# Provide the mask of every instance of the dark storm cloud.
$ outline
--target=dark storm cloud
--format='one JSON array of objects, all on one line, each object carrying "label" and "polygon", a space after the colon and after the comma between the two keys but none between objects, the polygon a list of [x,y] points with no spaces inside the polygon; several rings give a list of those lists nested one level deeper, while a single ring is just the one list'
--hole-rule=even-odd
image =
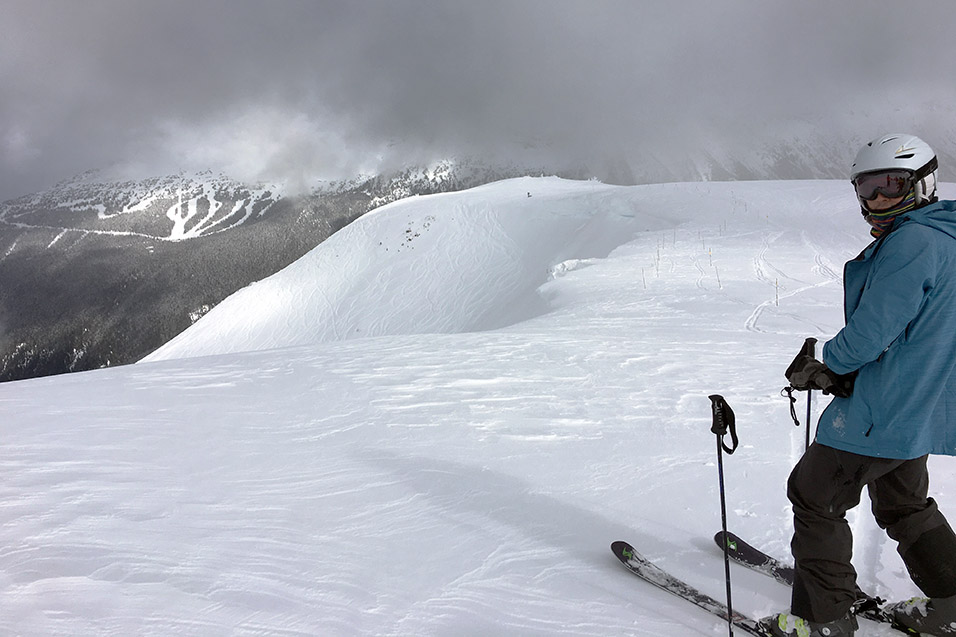
[{"label": "dark storm cloud", "polygon": [[145,171],[214,167],[248,178],[334,176],[391,162],[424,160],[465,150],[506,156],[530,147],[558,161],[652,154],[666,164],[707,145],[743,154],[770,141],[821,127],[857,140],[875,135],[881,127],[951,132],[956,76],[948,45],[956,4],[943,0],[908,2],[895,8],[866,0],[792,2],[756,0],[721,2],[518,0],[443,1],[85,0],[6,0],[2,6],[5,34],[0,45],[0,199],[37,189],[84,170],[118,163]]}]

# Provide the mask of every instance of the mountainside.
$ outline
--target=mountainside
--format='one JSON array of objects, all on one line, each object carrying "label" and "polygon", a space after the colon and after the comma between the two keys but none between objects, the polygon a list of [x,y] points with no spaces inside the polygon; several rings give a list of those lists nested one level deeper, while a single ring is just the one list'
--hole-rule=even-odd
[{"label": "mountainside", "polygon": [[468,187],[512,174],[485,166],[442,162],[428,168],[410,169],[394,174],[319,184],[306,194],[286,194],[281,185],[247,185],[213,173],[159,177],[135,181],[110,179],[98,173],[88,173],[48,191],[0,203],[0,381],[82,370],[133,362],[165,343],[234,291],[281,269],[368,210],[401,198]]},{"label": "mountainside", "polygon": [[96,172],[91,172],[60,184],[52,190],[8,202],[2,211],[2,222],[9,226],[24,229],[47,229],[60,231],[57,239],[69,233],[137,237],[154,240],[181,241],[235,228],[251,218],[265,216],[272,205],[282,198],[281,188],[276,185],[249,187],[210,172],[190,176],[182,175],[160,177],[138,181],[103,181]]},{"label": "mountainside", "polygon": [[[625,539],[669,572],[719,600],[726,594],[722,555],[711,539],[721,525],[720,491],[726,492],[728,528],[787,562],[792,524],[786,493],[786,477],[803,452],[806,428],[792,424],[782,373],[807,336],[828,339],[843,325],[841,267],[872,239],[845,181],[700,183],[623,187],[548,178],[519,178],[456,193],[404,200],[366,215],[292,265],[228,298],[165,348],[166,360],[0,385],[4,439],[0,449],[0,635],[93,637],[138,635],[303,637],[328,636],[714,637],[728,632],[722,620],[632,577],[608,551],[611,541]],[[895,546],[874,521],[865,500],[846,516],[854,535],[853,561],[861,588],[892,601],[917,595]],[[791,590],[756,572],[733,566],[733,606],[751,618],[788,608]],[[724,463],[725,481],[719,484],[708,394],[722,393],[735,412],[741,446]],[[952,521],[956,515],[956,458],[931,457],[931,495]],[[891,627],[863,619],[857,637],[898,637]],[[815,415],[831,399],[816,392]],[[942,197],[956,196],[956,184],[944,183]]]}]

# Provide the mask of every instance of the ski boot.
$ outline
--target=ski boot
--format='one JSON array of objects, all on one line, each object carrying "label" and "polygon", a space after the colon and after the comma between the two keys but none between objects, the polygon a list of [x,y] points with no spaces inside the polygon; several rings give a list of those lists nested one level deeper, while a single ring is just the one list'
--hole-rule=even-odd
[{"label": "ski boot", "polygon": [[908,600],[887,605],[883,609],[895,622],[903,627],[920,634],[937,636],[956,635],[956,596],[944,598],[935,598],[915,597]]},{"label": "ski boot", "polygon": [[856,618],[853,614],[849,614],[843,618],[834,621],[822,623],[812,622],[788,613],[781,613],[777,615],[766,618],[760,622],[769,632],[774,637],[853,637],[858,626]]}]

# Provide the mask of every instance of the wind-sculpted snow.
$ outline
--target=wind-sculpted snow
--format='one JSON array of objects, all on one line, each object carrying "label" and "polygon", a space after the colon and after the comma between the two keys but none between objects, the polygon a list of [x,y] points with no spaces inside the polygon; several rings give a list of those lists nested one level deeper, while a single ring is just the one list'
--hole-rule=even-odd
[{"label": "wind-sculpted snow", "polygon": [[[779,396],[784,369],[807,336],[827,339],[842,323],[840,266],[870,240],[844,182],[681,184],[628,188],[536,178],[492,185],[456,195],[417,198],[371,214],[290,267],[220,305],[193,327],[202,339],[180,341],[182,357],[226,347],[232,339],[284,348],[162,361],[0,385],[3,431],[0,466],[0,634],[21,636],[232,635],[295,636],[335,635],[710,636],[727,632],[712,616],[632,578],[608,551],[611,541],[625,538],[667,571],[719,599],[724,593],[724,565],[711,537],[721,527],[709,394],[722,393],[736,412],[741,445],[724,463],[730,528],[780,559],[787,559],[791,526],[785,492],[786,476],[802,452],[805,428],[792,426],[787,401]],[[863,504],[848,517],[856,536],[854,559],[863,588],[890,599],[916,595],[901,561]],[[733,569],[735,609],[754,618],[789,606],[789,591],[760,574]],[[953,458],[931,458],[932,493],[949,516],[956,516]],[[863,620],[857,637],[890,637],[891,629]],[[294,346],[295,331],[307,328],[310,335]],[[815,413],[827,402],[816,394]]]}]

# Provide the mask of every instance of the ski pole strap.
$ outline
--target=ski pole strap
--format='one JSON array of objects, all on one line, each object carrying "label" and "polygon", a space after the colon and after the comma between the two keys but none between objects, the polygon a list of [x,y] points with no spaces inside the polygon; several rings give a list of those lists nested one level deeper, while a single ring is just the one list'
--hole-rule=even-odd
[{"label": "ski pole strap", "polygon": [[795,410],[796,399],[793,395],[794,388],[791,386],[787,386],[781,390],[780,395],[788,398],[790,403],[790,414],[795,426],[799,427],[800,423]]},{"label": "ski pole strap", "polygon": [[[738,439],[735,424],[735,416],[733,411],[722,396],[718,395],[711,395],[709,398],[712,404],[712,412],[713,418],[711,432],[718,436],[721,447],[729,454],[733,454],[738,446]],[[733,445],[729,447],[724,443],[723,438],[729,431]]]}]

